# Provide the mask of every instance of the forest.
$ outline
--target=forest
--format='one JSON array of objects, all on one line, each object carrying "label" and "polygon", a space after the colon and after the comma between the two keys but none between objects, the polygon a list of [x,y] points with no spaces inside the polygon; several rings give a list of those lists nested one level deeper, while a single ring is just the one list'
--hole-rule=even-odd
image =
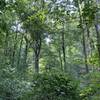
[{"label": "forest", "polygon": [[100,100],[100,0],[0,0],[0,100]]}]

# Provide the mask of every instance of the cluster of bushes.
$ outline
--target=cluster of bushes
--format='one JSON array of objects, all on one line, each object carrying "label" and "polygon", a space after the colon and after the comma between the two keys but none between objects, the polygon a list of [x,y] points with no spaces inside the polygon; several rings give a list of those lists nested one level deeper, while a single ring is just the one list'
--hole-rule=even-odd
[{"label": "cluster of bushes", "polygon": [[91,73],[90,73],[84,76],[84,82],[85,86],[80,90],[80,95],[82,99],[83,100],[100,100],[100,72],[93,72]]},{"label": "cluster of bushes", "polygon": [[[3,100],[7,98],[7,100],[98,100],[100,97],[96,96],[100,93],[99,88],[100,90],[100,85],[98,84],[96,84],[96,81],[100,79],[90,80],[89,80],[91,84],[89,86],[85,86],[85,89],[84,87],[80,88],[79,82],[75,80],[72,76],[64,73],[52,71],[53,72],[48,72],[36,74],[34,74],[33,79],[33,81],[27,81],[21,80],[21,81],[15,78],[13,79],[8,79],[8,78],[3,80],[0,84],[0,100]],[[93,79],[94,76],[88,75],[91,76],[89,79]],[[100,77],[97,73],[95,76],[96,77]],[[95,85],[93,82],[95,81]],[[95,99],[96,97],[97,99]]]},{"label": "cluster of bushes", "polygon": [[32,85],[32,92],[31,90],[28,94],[24,95],[22,99],[25,100],[80,100],[78,86],[77,82],[70,76],[66,74],[55,72],[57,73],[53,73],[53,72],[51,73],[44,73],[35,75],[34,78]]}]

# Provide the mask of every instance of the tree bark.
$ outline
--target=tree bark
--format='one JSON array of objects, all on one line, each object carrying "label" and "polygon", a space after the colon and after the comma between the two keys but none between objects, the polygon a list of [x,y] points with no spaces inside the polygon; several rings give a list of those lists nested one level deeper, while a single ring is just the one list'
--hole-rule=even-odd
[{"label": "tree bark", "polygon": [[12,59],[11,63],[12,67],[14,67],[15,57],[15,52],[17,44],[16,40],[17,42],[17,31],[14,39],[14,43],[12,55],[11,59]]},{"label": "tree bark", "polygon": [[19,68],[20,64],[21,56],[21,51],[23,40],[23,35],[22,33],[21,42],[20,40],[20,45],[18,55],[17,67]]},{"label": "tree bark", "polygon": [[86,73],[90,72],[89,71],[87,59],[87,53],[86,48],[86,44],[85,40],[86,42],[85,38],[85,34],[83,32],[83,46],[84,58],[85,61]]},{"label": "tree bark", "polygon": [[60,65],[62,71],[63,71],[63,67],[61,54],[60,48],[58,51],[59,55]]},{"label": "tree bark", "polygon": [[35,37],[34,43],[34,47],[35,59],[35,72],[38,73],[39,73],[39,61],[41,48],[41,41],[42,43],[41,38],[41,36],[38,32]]},{"label": "tree bark", "polygon": [[66,59],[65,46],[65,35],[63,31],[62,33],[62,47],[63,57],[64,67],[64,71],[66,71]]},{"label": "tree bark", "polygon": [[97,23],[95,26],[97,39],[97,44],[98,54],[98,58],[99,68],[100,66],[100,36],[99,31]]},{"label": "tree bark", "polygon": [[27,60],[28,50],[29,42],[27,38],[28,37],[25,37],[25,41],[26,41],[25,47],[24,58],[24,66],[27,66]]},{"label": "tree bark", "polygon": [[[98,54],[98,58],[99,68],[100,66],[100,35],[99,30],[100,32],[99,28],[99,24],[98,19],[99,19],[98,17],[98,13],[97,11],[95,18],[95,26],[97,39],[97,44]],[[99,1],[97,0],[96,1],[96,7],[98,8]]]},{"label": "tree bark", "polygon": [[9,34],[10,33],[6,32],[5,41],[4,51],[4,55],[7,56],[7,52],[8,48],[7,50],[8,46],[8,40]]},{"label": "tree bark", "polygon": [[84,56],[84,60],[86,71],[87,74],[89,71],[87,60],[87,53],[86,48],[85,35],[83,24],[83,19],[81,13],[80,5],[79,4],[80,4],[80,0],[78,0],[78,9],[79,13],[80,21],[80,25],[82,32],[82,37],[83,49]]}]

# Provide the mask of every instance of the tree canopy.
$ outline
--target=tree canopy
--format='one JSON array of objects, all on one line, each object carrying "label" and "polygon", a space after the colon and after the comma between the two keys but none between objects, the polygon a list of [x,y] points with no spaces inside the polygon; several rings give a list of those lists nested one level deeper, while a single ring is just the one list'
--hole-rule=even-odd
[{"label": "tree canopy", "polygon": [[0,0],[0,100],[59,100],[100,100],[100,1],[98,0]]}]

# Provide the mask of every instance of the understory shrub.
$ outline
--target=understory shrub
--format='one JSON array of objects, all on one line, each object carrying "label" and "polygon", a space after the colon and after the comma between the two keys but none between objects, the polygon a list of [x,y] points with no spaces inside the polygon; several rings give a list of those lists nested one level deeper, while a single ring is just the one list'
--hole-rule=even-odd
[{"label": "understory shrub", "polygon": [[25,100],[80,100],[79,96],[78,85],[76,81],[69,75],[63,73],[55,72],[50,73],[50,72],[48,73],[42,73],[34,75],[34,79],[32,85],[32,91],[24,95],[22,99]]}]

